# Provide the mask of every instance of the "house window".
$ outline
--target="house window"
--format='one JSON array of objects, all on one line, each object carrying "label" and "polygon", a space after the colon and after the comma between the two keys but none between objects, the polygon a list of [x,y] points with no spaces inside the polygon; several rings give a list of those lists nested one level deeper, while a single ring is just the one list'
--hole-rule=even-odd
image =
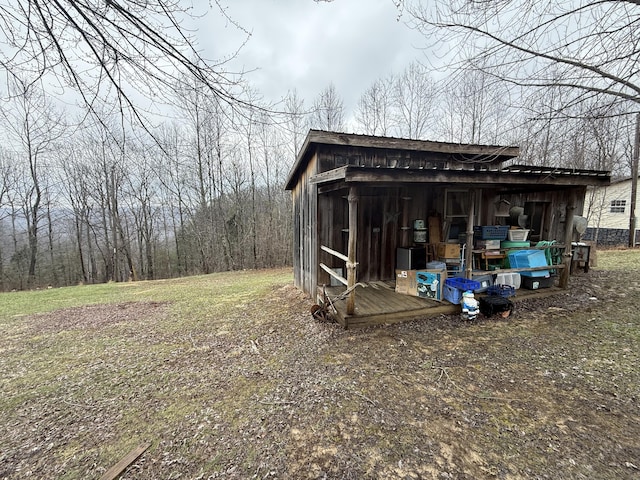
[{"label": "house window", "polygon": [[612,200],[610,204],[610,213],[624,213],[625,211],[626,204],[626,200]]}]

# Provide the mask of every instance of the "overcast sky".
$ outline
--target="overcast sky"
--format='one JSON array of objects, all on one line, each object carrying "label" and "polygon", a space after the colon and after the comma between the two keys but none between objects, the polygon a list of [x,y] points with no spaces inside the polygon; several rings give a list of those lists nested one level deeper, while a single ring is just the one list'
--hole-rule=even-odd
[{"label": "overcast sky", "polygon": [[[312,0],[230,0],[222,3],[231,18],[251,33],[251,37],[233,62],[234,68],[259,69],[249,74],[250,83],[270,101],[278,101],[294,88],[309,107],[317,95],[332,82],[343,99],[347,117],[351,116],[361,94],[377,79],[392,73],[400,73],[412,60],[425,58],[420,48],[425,44],[424,37],[406,26],[392,0],[337,0],[317,3]],[[219,59],[223,55],[233,53],[242,41],[242,36],[235,27],[222,19],[220,14],[214,7],[199,25],[196,36],[207,57]]]}]

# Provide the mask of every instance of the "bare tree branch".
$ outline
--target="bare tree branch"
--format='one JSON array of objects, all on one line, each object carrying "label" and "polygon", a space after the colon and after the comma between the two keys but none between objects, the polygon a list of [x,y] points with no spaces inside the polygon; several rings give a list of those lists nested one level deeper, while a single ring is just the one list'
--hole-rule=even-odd
[{"label": "bare tree branch", "polygon": [[[132,0],[125,2],[117,0],[0,0],[0,67],[10,75],[27,76],[35,81],[56,79],[61,91],[70,88],[78,93],[82,102],[91,112],[96,113],[96,101],[112,103],[115,95],[123,113],[127,112],[140,123],[145,124],[145,111],[140,106],[140,97],[147,99],[153,104],[165,103],[170,96],[180,92],[195,79],[221,101],[237,109],[250,105],[243,97],[242,73],[234,73],[224,69],[224,65],[236,55],[237,51],[219,61],[211,61],[202,57],[190,32],[185,23],[198,18],[181,0]],[[213,2],[221,14],[249,39],[251,35],[230,19],[220,4]]]},{"label": "bare tree branch", "polygon": [[414,21],[415,26],[431,38],[437,38],[440,46],[448,48],[444,61],[448,67],[461,70],[469,65],[517,86],[574,89],[578,99],[585,90],[609,98],[618,98],[640,105],[640,39],[636,33],[640,22],[640,0],[619,2],[600,0],[589,2],[566,2],[555,0],[541,3],[530,0],[456,0],[427,3],[419,0],[412,2],[406,0],[404,5]]}]

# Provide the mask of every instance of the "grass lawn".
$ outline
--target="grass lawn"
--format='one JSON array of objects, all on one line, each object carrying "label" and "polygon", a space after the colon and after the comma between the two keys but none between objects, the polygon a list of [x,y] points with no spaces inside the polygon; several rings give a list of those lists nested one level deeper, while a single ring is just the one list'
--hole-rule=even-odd
[{"label": "grass lawn", "polygon": [[598,251],[598,267],[572,277],[571,289],[542,304],[527,300],[510,319],[484,318],[470,324],[452,315],[354,331],[314,321],[308,313],[311,302],[293,288],[290,269],[225,273],[171,280],[86,286],[0,294],[0,478],[98,479],[138,444],[151,445],[119,478],[139,479],[278,478],[502,478],[632,479],[640,476],[640,258],[640,250]]}]

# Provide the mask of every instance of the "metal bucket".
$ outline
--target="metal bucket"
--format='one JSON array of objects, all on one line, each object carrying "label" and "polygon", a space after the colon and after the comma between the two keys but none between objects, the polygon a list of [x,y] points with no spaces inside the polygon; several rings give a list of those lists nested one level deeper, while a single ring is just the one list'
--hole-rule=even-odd
[{"label": "metal bucket", "polygon": [[414,228],[414,243],[426,243],[427,241],[427,230],[426,228],[418,229]]}]

